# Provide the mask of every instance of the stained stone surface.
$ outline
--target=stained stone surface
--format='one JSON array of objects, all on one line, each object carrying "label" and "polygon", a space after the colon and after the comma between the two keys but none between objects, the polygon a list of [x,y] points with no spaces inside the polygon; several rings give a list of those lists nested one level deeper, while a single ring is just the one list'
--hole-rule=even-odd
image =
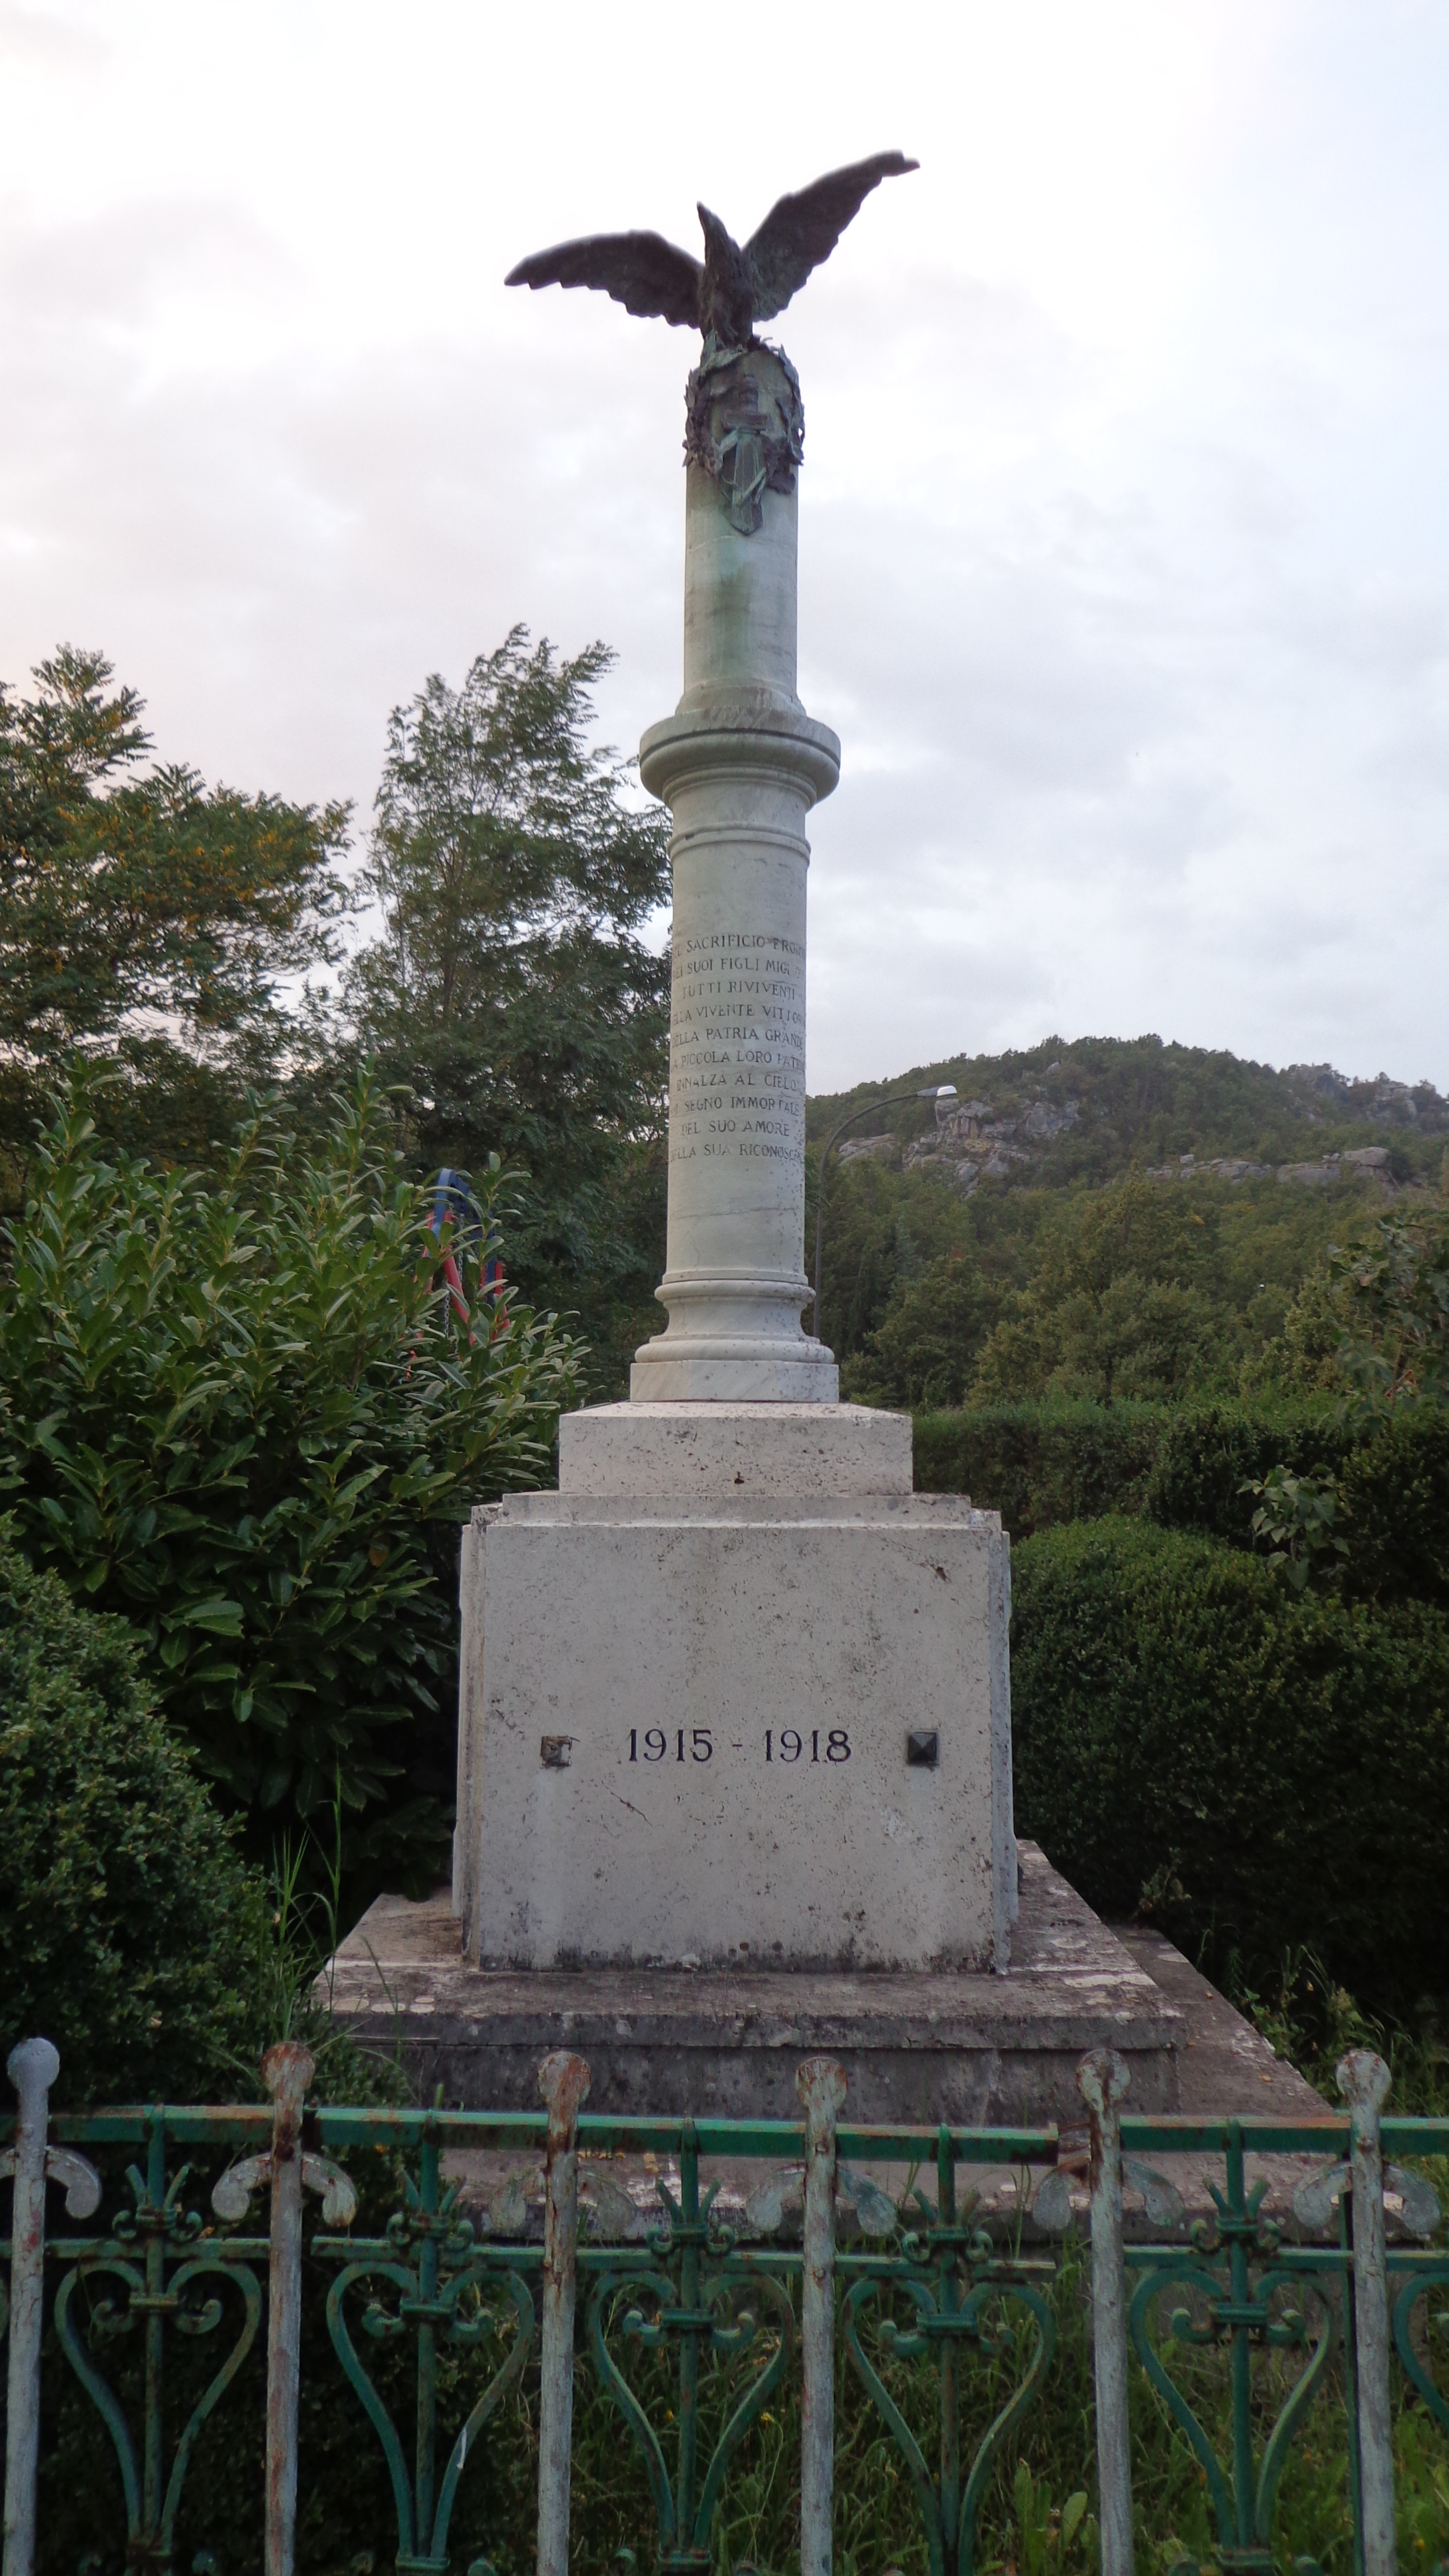
[{"label": "stained stone surface", "polygon": [[544,1969],[618,1965],[989,1968],[1005,1964],[1015,1892],[1007,1657],[1009,1553],[997,1516],[943,1496],[780,1497],[730,1493],[655,1500],[569,1494],[515,1495],[475,1512],[464,1539],[457,1895],[479,1965]]},{"label": "stained stone surface", "polygon": [[[382,1897],[343,1945],[331,1969],[337,2005],[363,2040],[390,2054],[399,2043],[423,2099],[441,2082],[450,2107],[537,2110],[537,2062],[560,2044],[580,2051],[592,2067],[591,2112],[681,2117],[687,2112],[799,2120],[792,2075],[802,2056],[828,2049],[848,2070],[847,2122],[1057,2125],[1077,2231],[1087,2227],[1088,2136],[1074,2072],[1079,2053],[1105,2042],[1123,2054],[1130,2072],[1126,2111],[1184,2118],[1326,2124],[1323,2148],[1289,2157],[1247,2156],[1248,2185],[1265,2184],[1264,2210],[1294,2238],[1293,2189],[1338,2154],[1329,2105],[1168,1941],[1148,1928],[1106,1928],[1028,1842],[1021,1844],[1023,1890],[1014,1968],[1003,1977],[748,1977],[656,1972],[544,1977],[481,1973],[464,1963],[447,1890],[421,1904]],[[660,2216],[659,2182],[678,2191],[678,2166],[668,2155],[583,2155],[580,2192],[596,2239],[642,2241]],[[446,2164],[471,2209],[504,2207],[511,2229],[541,2235],[542,2158],[513,2151],[453,2151]],[[1221,2162],[1195,2145],[1150,2159],[1185,2204],[1177,2231],[1148,2218],[1139,2190],[1127,2191],[1123,2223],[1128,2239],[1157,2240],[1215,2214],[1209,2185],[1222,2182]],[[1034,2234],[1029,2202],[1041,2174],[982,2166],[971,2171],[977,2222],[996,2232]],[[726,2158],[709,2160],[706,2177],[721,2184],[716,2209],[746,2240],[759,2229],[751,2207],[770,2190],[770,2169]],[[910,2184],[933,2197],[929,2172],[872,2163],[869,2181],[898,2201]],[[785,2236],[799,2233],[799,2164],[776,2171]],[[852,2226],[850,2169],[841,2174],[840,2223]]]},{"label": "stained stone surface", "polygon": [[825,2051],[846,2065],[851,2120],[976,2124],[1081,2122],[1074,2068],[1086,2049],[1110,2044],[1128,2059],[1134,2110],[1177,2109],[1190,2024],[1181,2007],[1029,1844],[1021,1844],[1022,1896],[1011,1967],[1003,1974],[626,1968],[552,1973],[478,1969],[466,1961],[448,1893],[420,1904],[380,1897],[340,1949],[332,1972],[335,2007],[359,2037],[387,2051],[400,2042],[424,2099],[441,2083],[447,2103],[481,2109],[537,2108],[537,2064],[553,2047],[569,2046],[591,2065],[591,2111],[796,2119],[795,2069],[804,2057]]}]

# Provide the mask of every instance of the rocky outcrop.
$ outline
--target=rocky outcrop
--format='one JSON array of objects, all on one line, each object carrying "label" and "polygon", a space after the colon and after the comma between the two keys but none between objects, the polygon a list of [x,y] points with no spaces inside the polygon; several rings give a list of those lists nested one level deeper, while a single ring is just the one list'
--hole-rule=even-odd
[{"label": "rocky outcrop", "polygon": [[1071,1100],[1065,1101],[1060,1110],[1056,1109],[1043,1097],[1032,1103],[1018,1123],[1021,1134],[1047,1142],[1076,1124],[1080,1116],[1079,1104]]},{"label": "rocky outcrop", "polygon": [[1313,1065],[1300,1064],[1287,1068],[1288,1079],[1316,1105],[1304,1109],[1305,1118],[1315,1122],[1324,1113],[1316,1104],[1323,1101],[1343,1114],[1382,1127],[1395,1127],[1423,1134],[1449,1131],[1449,1104],[1428,1081],[1412,1086],[1382,1073],[1370,1080],[1354,1080],[1344,1076],[1329,1064]]},{"label": "rocky outcrop", "polygon": [[1178,1158],[1178,1162],[1158,1167],[1149,1167],[1147,1177],[1157,1180],[1173,1180],[1181,1178],[1214,1177],[1234,1182],[1271,1175],[1272,1167],[1246,1158],[1222,1156],[1199,1162],[1193,1154],[1189,1153]]},{"label": "rocky outcrop", "polygon": [[1388,1148],[1368,1147],[1328,1153],[1315,1162],[1292,1163],[1278,1167],[1278,1181],[1310,1186],[1324,1186],[1343,1179],[1367,1179],[1390,1191],[1397,1187],[1389,1167],[1391,1159]]},{"label": "rocky outcrop", "polygon": [[1175,1164],[1148,1168],[1148,1178],[1160,1181],[1210,1177],[1236,1182],[1251,1178],[1277,1177],[1278,1182],[1318,1187],[1353,1178],[1371,1180],[1392,1193],[1397,1189],[1390,1167],[1391,1151],[1382,1147],[1365,1147],[1327,1153],[1314,1161],[1290,1162],[1276,1168],[1244,1158],[1218,1157],[1200,1163],[1192,1153],[1181,1156]]},{"label": "rocky outcrop", "polygon": [[[1427,1081],[1413,1086],[1382,1074],[1368,1080],[1350,1079],[1328,1064],[1292,1066],[1284,1071],[1176,1047],[1147,1054],[1153,1040],[1122,1048],[1123,1065],[1112,1065],[1112,1044],[1098,1045],[1080,1061],[1060,1057],[1042,1067],[1012,1055],[977,1059],[961,1078],[961,1089],[990,1081],[995,1096],[958,1097],[946,1084],[921,1096],[931,1127],[917,1137],[857,1136],[841,1148],[841,1161],[877,1160],[894,1170],[932,1175],[969,1196],[985,1180],[1033,1187],[1106,1182],[1140,1166],[1161,1134],[1252,1137],[1257,1151],[1184,1153],[1149,1171],[1157,1183],[1201,1177],[1234,1185],[1270,1182],[1318,1190],[1353,1179],[1368,1183],[1387,1200],[1434,1187],[1442,1136],[1449,1136],[1449,1102]],[[1327,1124],[1342,1149],[1325,1154],[1314,1137]],[[1281,1165],[1258,1158],[1269,1151],[1286,1155]],[[1213,1081],[1205,1090],[1198,1073],[1211,1066]]]},{"label": "rocky outcrop", "polygon": [[893,1162],[899,1154],[898,1140],[892,1135],[887,1134],[848,1140],[838,1149],[838,1160],[843,1163],[866,1159]]}]

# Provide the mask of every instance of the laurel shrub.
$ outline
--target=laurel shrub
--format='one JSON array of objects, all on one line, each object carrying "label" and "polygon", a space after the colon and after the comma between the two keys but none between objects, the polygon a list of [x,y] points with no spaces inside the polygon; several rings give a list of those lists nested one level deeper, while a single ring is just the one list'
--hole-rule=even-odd
[{"label": "laurel shrub", "polygon": [[552,1322],[479,1290],[479,1262],[499,1252],[490,1174],[458,1252],[472,1311],[459,1318],[429,1225],[431,1196],[404,1176],[390,1104],[368,1080],[336,1106],[330,1129],[299,1138],[261,1111],[215,1170],[162,1169],[102,1144],[89,1113],[89,1077],[78,1073],[32,1160],[30,1194],[0,1287],[0,1466],[26,1556],[60,1575],[75,1599],[126,1617],[143,1636],[146,1673],[158,1706],[190,1743],[222,1806],[243,1816],[252,1855],[270,1863],[286,1840],[307,1846],[340,1804],[351,1887],[434,1885],[445,1867],[456,1687],[458,1530],[473,1504],[548,1478],[556,1413],[574,1397],[576,1344]]}]

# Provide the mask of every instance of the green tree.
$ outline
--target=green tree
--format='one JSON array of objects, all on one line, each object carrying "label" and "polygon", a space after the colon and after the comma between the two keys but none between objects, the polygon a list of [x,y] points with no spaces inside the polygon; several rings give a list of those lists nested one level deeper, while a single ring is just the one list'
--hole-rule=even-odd
[{"label": "green tree", "polygon": [[1368,1421],[1381,1421],[1402,1405],[1418,1403],[1449,1405],[1449,1211],[1442,1209],[1405,1219],[1396,1215],[1380,1218],[1365,1242],[1330,1255],[1331,1286],[1345,1327],[1337,1356],[1340,1375],[1353,1390],[1353,1405]]},{"label": "green tree", "polygon": [[371,1083],[335,1108],[331,1132],[310,1144],[258,1114],[217,1171],[166,1171],[100,1145],[87,1110],[94,1083],[79,1078],[39,1149],[0,1304],[0,1484],[9,1479],[21,1543],[92,1605],[124,1614],[142,1633],[156,1696],[261,1851],[342,1796],[352,1885],[375,1866],[415,1875],[436,1871],[448,1798],[456,1675],[457,1528],[473,1504],[545,1477],[558,1409],[574,1399],[576,1346],[521,1306],[499,1310],[478,1289],[478,1263],[498,1248],[495,1176],[482,1187],[475,1241],[461,1248],[471,1321],[454,1316],[423,1193],[401,1175],[387,1106]]},{"label": "green tree", "polygon": [[973,1254],[962,1250],[931,1261],[895,1294],[878,1329],[869,1337],[864,1356],[846,1365],[847,1392],[857,1400],[915,1408],[959,1405],[973,1374],[981,1342],[991,1320],[992,1304]]},{"label": "green tree", "polygon": [[101,654],[65,646],[34,670],[35,695],[0,694],[0,1135],[23,1140],[58,1061],[77,1046],[121,1057],[132,1077],[126,1093],[111,1092],[107,1114],[120,1117],[135,1090],[197,1090],[203,1117],[217,1105],[217,1076],[232,1064],[258,1070],[292,1031],[277,986],[335,955],[335,926],[350,900],[334,864],[347,832],[346,806],[313,807],[207,785],[185,764],[154,765],[140,697],[128,686],[111,691],[112,667]]},{"label": "green tree", "polygon": [[1084,1396],[1109,1403],[1114,1398],[1169,1398],[1210,1379],[1223,1322],[1197,1278],[1213,1231],[1206,1217],[1169,1188],[1133,1176],[1068,1204],[1029,1286],[1014,1296],[983,1349],[973,1393],[990,1400],[1049,1395]]},{"label": "green tree", "polygon": [[1250,1356],[1239,1374],[1243,1392],[1250,1396],[1280,1393],[1301,1397],[1344,1393],[1338,1355],[1344,1339],[1344,1317],[1334,1292],[1335,1284],[1325,1258],[1311,1270],[1284,1311],[1281,1331]]},{"label": "green tree", "polygon": [[529,1176],[510,1235],[512,1264],[538,1299],[581,1310],[594,1334],[619,1344],[658,1322],[646,1309],[662,1264],[664,1111],[667,1092],[668,965],[640,934],[668,893],[668,822],[662,808],[638,801],[628,764],[589,744],[593,689],[614,658],[599,642],[570,659],[516,625],[495,652],[476,659],[457,689],[436,674],[391,720],[364,890],[382,912],[382,932],[354,959],[347,988],[359,1038],[392,1079],[412,1086],[419,1161],[478,1169],[493,1150]]}]

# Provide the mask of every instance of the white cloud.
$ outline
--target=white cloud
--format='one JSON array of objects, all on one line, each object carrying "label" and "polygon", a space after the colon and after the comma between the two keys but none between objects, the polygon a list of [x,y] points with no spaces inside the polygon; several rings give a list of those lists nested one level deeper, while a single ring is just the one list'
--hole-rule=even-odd
[{"label": "white cloud", "polygon": [[510,13],[453,0],[402,13],[371,0],[258,0],[243,14],[167,0],[56,0],[0,9],[6,123],[0,300],[9,381],[0,424],[0,673],[15,680],[61,637],[102,644],[147,697],[162,749],[239,784],[370,802],[388,709],[435,667],[455,675],[520,616],[570,649],[601,633],[620,649],[601,715],[626,746],[678,693],[682,523],[679,401],[689,342],[592,297],[506,295],[500,277],[521,252],[580,229],[644,222],[691,241],[697,193],[743,229],[783,187],[882,143],[919,153],[921,175],[883,188],[780,328],[805,380],[801,693],[845,741],[843,786],[815,820],[811,1080],[830,1085],[970,1046],[1141,1028],[1276,1059],[1448,1076],[1449,284],[1449,25],[1427,0],[1141,0],[803,9],[755,22],[649,5]]}]

